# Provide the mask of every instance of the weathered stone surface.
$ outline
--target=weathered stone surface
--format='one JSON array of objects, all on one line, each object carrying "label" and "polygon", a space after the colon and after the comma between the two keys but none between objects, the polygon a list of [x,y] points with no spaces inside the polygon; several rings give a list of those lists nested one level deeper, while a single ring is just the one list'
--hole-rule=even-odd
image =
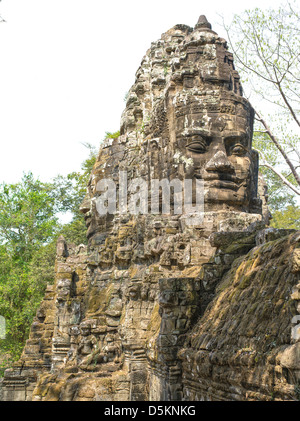
[{"label": "weathered stone surface", "polygon": [[[214,399],[218,400],[289,399],[292,395],[299,377],[298,363],[299,261],[299,232],[265,230],[270,215],[267,208],[265,184],[258,174],[258,156],[252,149],[253,108],[242,95],[242,88],[225,41],[214,32],[202,15],[194,29],[184,25],[177,25],[165,33],[147,52],[136,74],[136,79],[127,96],[126,106],[121,119],[121,135],[116,139],[107,139],[102,145],[87,187],[87,194],[81,206],[87,225],[88,248],[67,245],[62,237],[58,239],[55,286],[48,287],[20,361],[5,373],[3,384],[3,400],[165,400]],[[196,212],[186,207],[177,213],[179,190],[170,190],[170,209],[164,209],[165,195],[151,195],[151,181],[204,183],[204,207]],[[99,213],[99,199],[105,192],[100,181],[113,180],[118,189],[116,212],[108,215]],[[137,192],[136,179],[144,180],[147,201],[143,202]],[[187,205],[196,205],[196,196],[194,191],[187,199]],[[112,189],[106,200],[115,195]],[[127,192],[120,189],[127,183]]]},{"label": "weathered stone surface", "polygon": [[297,304],[299,297],[295,292],[298,288],[299,275],[291,272],[290,257],[300,244],[294,241],[300,235],[296,233],[251,249],[248,254],[236,259],[218,284],[215,296],[200,319],[189,333],[189,339],[178,353],[183,365],[183,395],[185,399],[214,400],[284,400],[297,399],[297,386],[299,379],[300,358],[299,349],[299,336],[294,327],[300,320]]}]

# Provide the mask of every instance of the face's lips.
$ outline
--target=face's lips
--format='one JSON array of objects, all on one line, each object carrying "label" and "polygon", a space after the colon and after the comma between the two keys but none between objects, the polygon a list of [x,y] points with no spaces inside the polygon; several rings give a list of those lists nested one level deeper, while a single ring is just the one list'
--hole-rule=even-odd
[{"label": "face's lips", "polygon": [[206,181],[220,180],[221,181],[228,181],[236,183],[239,181],[237,177],[235,175],[228,173],[221,173],[209,172],[205,171],[207,172],[203,172],[201,178]]},{"label": "face's lips", "polygon": [[205,181],[212,181],[216,180],[225,181],[229,181],[235,183],[239,183],[241,180],[235,175],[229,173],[219,172],[221,173],[215,172],[201,171],[201,169],[199,168],[195,168],[195,177],[199,179],[203,179]]},{"label": "face's lips", "polygon": [[202,175],[199,170],[199,173],[195,172],[195,178],[204,180],[204,181],[208,188],[212,188],[229,189],[237,191],[239,188],[240,180],[234,175],[226,173],[220,173],[206,172]]},{"label": "face's lips", "polygon": [[232,190],[237,191],[239,187],[236,183],[230,181],[218,180],[212,180],[208,182],[207,185],[209,188],[228,189]]}]

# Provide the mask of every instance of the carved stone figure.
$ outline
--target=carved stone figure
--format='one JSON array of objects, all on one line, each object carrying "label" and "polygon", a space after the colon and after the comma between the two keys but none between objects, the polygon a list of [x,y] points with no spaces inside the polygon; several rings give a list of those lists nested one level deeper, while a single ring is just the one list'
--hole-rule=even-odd
[{"label": "carved stone figure", "polygon": [[[31,338],[25,348],[20,364],[26,399],[42,400],[53,399],[161,400],[218,399],[244,400],[256,387],[259,399],[266,399],[269,391],[261,379],[266,378],[280,398],[286,399],[290,384],[282,371],[275,383],[271,373],[264,377],[261,373],[275,371],[275,357],[284,346],[290,346],[289,337],[282,332],[280,347],[274,346],[270,355],[266,341],[259,342],[255,336],[255,328],[261,331],[255,311],[256,305],[263,306],[265,335],[289,325],[289,310],[284,310],[278,327],[268,317],[268,308],[261,305],[267,301],[250,287],[252,276],[259,291],[262,287],[257,279],[256,266],[262,272],[267,254],[281,267],[290,286],[281,285],[280,294],[287,296],[289,288],[298,283],[298,271],[292,272],[286,262],[276,260],[288,242],[290,249],[296,248],[298,240],[294,234],[286,240],[274,238],[276,254],[261,243],[263,258],[255,248],[257,235],[269,221],[264,184],[258,174],[258,156],[252,149],[253,109],[242,93],[242,88],[225,40],[214,32],[205,17],[201,16],[194,29],[184,25],[176,25],[151,44],[136,74],[136,79],[128,94],[118,139],[108,139],[102,144],[87,187],[87,194],[81,206],[87,225],[88,249],[70,247],[59,238],[56,268],[56,282],[47,303],[47,316],[38,326],[39,334],[32,329]],[[203,208],[197,209],[197,189],[186,199],[194,210],[184,206],[177,212],[178,198],[184,198],[188,179],[194,187],[203,182]],[[52,345],[40,349],[29,359],[31,341],[51,337]],[[244,357],[250,365],[262,354],[266,356],[267,363],[259,362],[257,368],[252,366],[255,386],[242,363]],[[99,213],[99,200],[105,196],[107,202],[116,197],[115,212]],[[272,297],[266,286],[265,292],[277,311],[282,303],[276,294]],[[56,351],[60,331],[67,336],[58,357]],[[14,369],[7,371],[4,383],[14,385]],[[263,279],[273,278],[271,264],[263,275]],[[245,357],[239,344],[256,352]],[[235,384],[241,384],[240,373],[244,375],[248,383],[238,388]],[[110,180],[110,190],[104,191],[102,180]],[[157,180],[159,187],[157,194],[153,194],[153,180]],[[253,320],[253,327],[248,329],[246,320]],[[243,331],[238,330],[239,320],[243,320]],[[169,210],[163,207],[170,196]],[[276,234],[280,237],[291,233],[285,231]],[[226,347],[227,341],[231,345],[230,353]],[[245,303],[241,290],[248,297]]]}]

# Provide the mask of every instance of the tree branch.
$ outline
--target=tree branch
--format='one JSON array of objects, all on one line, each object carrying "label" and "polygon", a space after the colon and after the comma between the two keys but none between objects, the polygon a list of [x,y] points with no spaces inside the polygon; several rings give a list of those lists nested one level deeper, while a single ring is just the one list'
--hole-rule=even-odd
[{"label": "tree branch", "polygon": [[300,128],[300,123],[292,107],[288,101],[288,100],[282,89],[280,81],[278,81],[277,76],[277,75],[275,72],[276,77],[278,84],[277,82],[278,89],[285,103],[290,111],[291,114],[294,119]]},{"label": "tree branch", "polygon": [[282,181],[286,186],[290,188],[293,192],[300,196],[300,190],[296,188],[293,184],[288,181],[284,175],[283,175],[278,171],[270,164],[267,162],[265,158],[263,153],[259,150],[257,149],[253,149],[256,151],[257,151],[264,160],[260,165],[268,168],[274,172]]},{"label": "tree branch", "polygon": [[265,121],[255,109],[256,116],[257,114],[258,119],[265,128],[268,135],[275,145],[285,160],[291,170],[292,173],[298,185],[300,186],[300,178],[294,166],[284,150],[275,136],[274,136],[269,127]]}]

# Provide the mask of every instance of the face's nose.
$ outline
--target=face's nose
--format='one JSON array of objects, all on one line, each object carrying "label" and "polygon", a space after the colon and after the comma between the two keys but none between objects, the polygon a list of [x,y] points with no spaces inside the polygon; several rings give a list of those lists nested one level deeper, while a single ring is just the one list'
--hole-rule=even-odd
[{"label": "face's nose", "polygon": [[225,152],[219,149],[207,163],[205,166],[205,170],[208,171],[220,172],[227,173],[232,173],[234,172],[234,168],[233,166],[228,159],[228,158]]}]

